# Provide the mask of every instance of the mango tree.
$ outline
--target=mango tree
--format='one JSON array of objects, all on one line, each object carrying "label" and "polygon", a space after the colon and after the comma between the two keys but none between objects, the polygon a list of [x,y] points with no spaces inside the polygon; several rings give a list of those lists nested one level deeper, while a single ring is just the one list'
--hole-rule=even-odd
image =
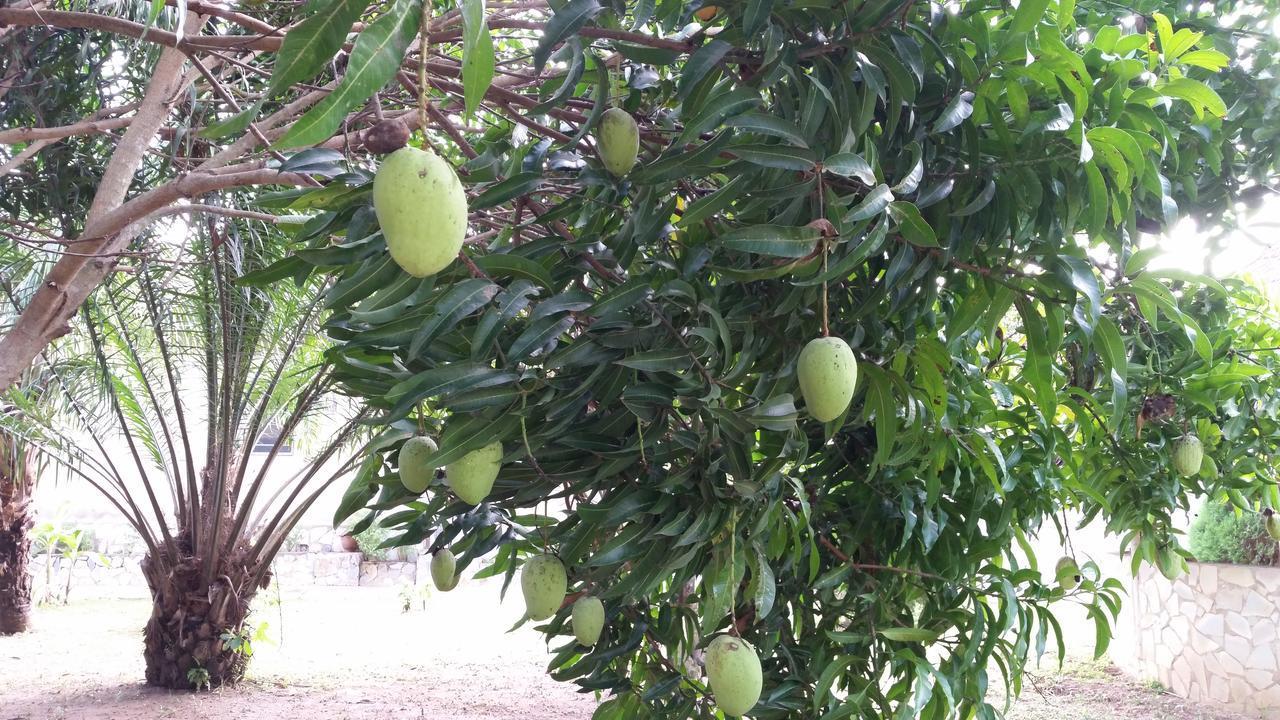
[{"label": "mango tree", "polygon": [[[130,114],[82,233],[90,254],[137,245],[149,218],[173,212],[306,214],[292,229],[294,255],[241,280],[248,285],[328,279],[327,360],[345,391],[363,398],[387,433],[365,459],[338,513],[399,530],[394,542],[451,550],[461,570],[490,553],[508,582],[531,559],[530,598],[568,591],[540,629],[554,642],[553,676],[608,693],[598,717],[712,717],[716,707],[757,717],[996,717],[985,691],[994,682],[1020,690],[1023,665],[1061,639],[1053,603],[1084,603],[1104,651],[1119,607],[1118,583],[1082,561],[1079,584],[1044,580],[1026,537],[1052,527],[1066,534],[1064,509],[1104,522],[1133,557],[1176,574],[1184,561],[1169,517],[1195,493],[1223,492],[1250,509],[1277,502],[1271,448],[1276,438],[1272,310],[1248,287],[1155,268],[1144,235],[1192,215],[1216,244],[1241,207],[1276,192],[1274,5],[1025,1],[1016,7],[907,1],[686,3],[510,2],[452,4],[313,2],[297,14],[272,7],[234,11],[188,0],[182,27],[169,14],[129,19],[44,7],[0,9],[7,33],[47,25],[136,37],[165,46],[140,106],[23,135],[26,143],[91,134],[107,120]],[[366,151],[394,150],[404,139],[448,162],[466,190],[469,223],[457,261],[425,277],[387,252],[387,223]],[[115,263],[65,259],[48,289],[0,346],[0,381],[9,382]],[[847,344],[858,371],[848,403],[807,392],[798,367],[804,347],[822,337]],[[271,182],[305,187],[262,195],[253,210],[178,199]],[[590,648],[571,640],[572,605],[583,596],[602,600],[605,626]],[[458,500],[449,482],[494,466],[473,454],[498,443],[498,471],[478,504]],[[157,184],[124,201],[149,141],[174,148],[172,165],[156,164]],[[1189,475],[1173,469],[1173,443],[1194,432],[1211,460]],[[399,446],[420,433],[438,446],[401,481]],[[421,243],[441,242],[441,226],[420,215]]]}]

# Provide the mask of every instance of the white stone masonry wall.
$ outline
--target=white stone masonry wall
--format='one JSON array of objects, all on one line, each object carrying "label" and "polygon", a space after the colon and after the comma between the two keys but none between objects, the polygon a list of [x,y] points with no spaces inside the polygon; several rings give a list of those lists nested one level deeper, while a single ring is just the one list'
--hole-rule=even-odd
[{"label": "white stone masonry wall", "polygon": [[1144,566],[1135,580],[1127,618],[1121,618],[1136,628],[1135,647],[1137,670],[1182,697],[1271,719],[1280,716],[1280,568],[1192,563],[1189,574],[1171,582],[1150,566]]}]

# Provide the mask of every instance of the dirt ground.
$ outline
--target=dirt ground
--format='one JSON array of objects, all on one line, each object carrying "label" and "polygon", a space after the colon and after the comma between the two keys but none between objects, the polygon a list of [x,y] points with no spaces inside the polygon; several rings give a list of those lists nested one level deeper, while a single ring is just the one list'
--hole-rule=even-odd
[{"label": "dirt ground", "polygon": [[150,608],[144,600],[82,600],[67,607],[37,610],[34,631],[15,638],[0,638],[0,720],[134,720],[238,718],[308,720],[438,719],[477,720],[588,720],[596,707],[594,696],[577,694],[575,686],[554,682],[544,672],[549,655],[540,635],[528,627],[506,634],[520,614],[519,588],[500,606],[495,584],[466,582],[453,592],[431,595],[427,605],[403,615],[396,588],[308,588],[305,596],[285,594],[279,604],[259,599],[255,622],[265,622],[271,643],[257,642],[247,684],[198,694],[157,690],[142,685],[141,631]]},{"label": "dirt ground", "polygon": [[[14,638],[0,638],[0,720],[205,720],[232,718],[304,720],[589,720],[596,705],[595,697],[577,693],[573,686],[554,682],[544,672],[549,655],[538,634],[528,628],[506,633],[521,613],[518,593],[499,605],[497,581],[466,582],[452,593],[434,595],[405,614],[396,588],[307,588],[305,595],[287,593],[276,603],[271,592],[259,597],[254,622],[265,623],[268,642],[257,642],[246,684],[197,694],[150,689],[143,685],[140,632],[150,607],[145,600],[81,600],[66,607],[38,609],[33,632]],[[1034,671],[1022,697],[1009,712],[1008,720],[1258,720],[1195,705],[1129,679],[1105,664],[1069,661],[1066,672]]]},{"label": "dirt ground", "polygon": [[[1108,663],[1069,659],[1063,671],[1058,673],[1056,659],[1049,671],[1030,671],[1022,694],[1007,716],[1007,720],[1263,720],[1261,715],[1252,717],[1220,710],[1190,702],[1166,692],[1156,684],[1136,682]],[[1001,703],[992,700],[999,708]]]}]

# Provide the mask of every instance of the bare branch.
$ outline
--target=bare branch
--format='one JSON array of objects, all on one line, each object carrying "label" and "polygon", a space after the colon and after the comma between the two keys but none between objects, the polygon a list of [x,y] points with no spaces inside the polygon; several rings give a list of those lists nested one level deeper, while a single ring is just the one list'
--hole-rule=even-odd
[{"label": "bare branch", "polygon": [[45,128],[36,127],[11,129],[0,131],[0,145],[11,145],[21,143],[56,140],[73,136],[102,133],[128,126],[133,121],[131,116],[113,118],[84,120],[70,125]]},{"label": "bare branch", "polygon": [[0,165],[0,175],[3,175],[19,167],[46,146],[52,143],[54,140],[42,139],[33,142],[8,161]]},{"label": "bare branch", "polygon": [[241,209],[206,204],[192,203],[173,205],[154,212],[148,217],[153,220],[168,216],[186,213],[205,213],[223,216],[257,220],[274,224],[279,220],[279,216],[273,214]]}]

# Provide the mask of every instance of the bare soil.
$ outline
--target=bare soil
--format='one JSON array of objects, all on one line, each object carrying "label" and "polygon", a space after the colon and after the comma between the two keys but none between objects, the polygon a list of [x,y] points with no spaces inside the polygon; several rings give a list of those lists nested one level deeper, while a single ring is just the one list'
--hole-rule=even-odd
[{"label": "bare soil", "polygon": [[1008,720],[1262,720],[1262,716],[1243,715],[1191,702],[1167,692],[1157,684],[1134,681],[1117,668],[1105,663],[1069,659],[1063,671],[1057,673],[1055,660],[1053,673],[1030,671],[1021,695],[1007,716]]},{"label": "bare soil", "polygon": [[550,656],[539,634],[528,627],[506,634],[521,614],[519,593],[500,606],[496,583],[465,582],[451,593],[437,593],[408,613],[402,613],[397,588],[307,588],[305,595],[285,595],[278,604],[260,595],[252,622],[266,622],[269,641],[256,643],[247,681],[237,686],[196,693],[154,689],[144,686],[141,631],[151,608],[146,600],[83,600],[64,607],[38,609],[30,633],[0,640],[0,720],[122,720],[248,718],[303,720],[427,719],[488,720],[588,720],[597,704],[593,696],[578,694],[574,686],[553,681],[544,672]]}]

